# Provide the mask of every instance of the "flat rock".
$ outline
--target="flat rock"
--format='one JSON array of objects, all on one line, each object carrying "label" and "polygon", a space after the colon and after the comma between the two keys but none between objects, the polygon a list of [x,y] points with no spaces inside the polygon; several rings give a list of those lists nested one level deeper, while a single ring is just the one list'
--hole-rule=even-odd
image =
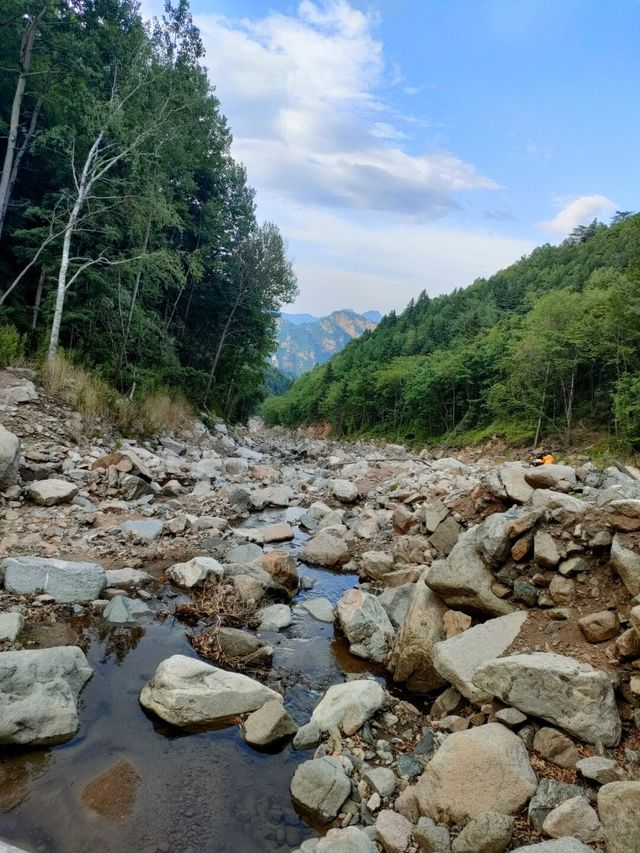
[{"label": "flat rock", "polygon": [[103,612],[103,618],[107,621],[113,623],[135,623],[153,615],[153,611],[143,602],[137,599],[133,599],[123,595],[116,595],[109,603]]},{"label": "flat rock", "polygon": [[604,673],[572,658],[551,653],[534,653],[510,656],[483,663],[476,670],[472,680],[475,686],[528,714],[540,717],[589,743],[601,743],[607,746],[615,746],[620,738],[621,726],[611,682]]},{"label": "flat rock", "polygon": [[526,804],[537,788],[537,780],[529,761],[527,750],[521,739],[507,728],[497,723],[489,724],[450,734],[437,751],[417,783],[416,794],[421,813],[438,822],[463,825],[473,818],[489,811],[515,815]]},{"label": "flat rock", "polygon": [[27,490],[28,496],[37,504],[48,507],[64,503],[70,503],[73,498],[78,494],[78,487],[73,484],[63,480],[55,479],[47,479],[30,483]]},{"label": "flat rock", "polygon": [[155,540],[162,534],[164,527],[163,522],[157,519],[148,519],[144,520],[128,520],[120,525],[120,530],[126,535],[145,542],[150,542]]},{"label": "flat rock", "polygon": [[249,743],[256,746],[265,746],[294,735],[297,731],[297,726],[280,701],[274,700],[266,703],[259,709],[250,714],[245,721],[242,727],[244,739]]},{"label": "flat rock", "polygon": [[370,679],[360,679],[330,686],[314,709],[311,718],[311,723],[316,725],[320,731],[327,731],[331,726],[341,727],[345,734],[350,735],[354,733],[382,707],[386,698],[385,692],[381,685]]},{"label": "flat rock", "polygon": [[395,634],[393,627],[384,609],[376,597],[360,589],[351,589],[342,594],[336,606],[337,619],[350,644],[350,650],[353,655],[378,662],[383,662],[388,653]]},{"label": "flat rock", "polygon": [[323,622],[332,623],[334,618],[334,608],[332,603],[326,598],[316,598],[307,600],[300,602],[300,607],[308,612],[315,619]]},{"label": "flat rock", "polygon": [[148,585],[154,581],[154,577],[146,572],[128,567],[122,569],[110,570],[106,570],[106,581],[107,587],[113,588],[130,589],[136,589]]},{"label": "flat rock", "polygon": [[351,550],[343,538],[335,535],[329,530],[325,530],[318,533],[307,541],[301,553],[301,560],[309,564],[327,567],[336,567],[345,563],[351,558]]},{"label": "flat rock", "polygon": [[289,606],[284,604],[273,604],[260,609],[257,614],[260,621],[259,629],[263,631],[278,631],[290,626],[293,621],[291,610]]},{"label": "flat rock", "polygon": [[351,783],[343,769],[341,762],[333,757],[325,756],[304,762],[297,768],[291,783],[291,795],[294,803],[313,816],[322,823],[328,823],[336,817],[341,807],[351,792]]},{"label": "flat rock", "polygon": [[4,584],[7,591],[21,595],[34,595],[40,593],[50,594],[57,603],[87,603],[99,597],[106,585],[106,574],[103,568],[97,564],[86,562],[76,562],[32,556],[6,557],[0,564],[0,575],[4,572]]},{"label": "flat rock", "polygon": [[82,650],[75,646],[62,646],[44,649],[1,652],[0,657],[0,744],[45,745],[65,742],[74,736],[79,726],[77,699],[84,685],[93,673]]},{"label": "flat rock", "polygon": [[278,693],[246,675],[223,670],[201,661],[181,655],[174,655],[160,663],[150,681],[145,684],[140,693],[140,703],[170,724],[183,728],[209,725],[224,721],[239,714],[244,714],[261,708],[267,701],[276,700],[281,702],[282,698]]},{"label": "flat rock", "polygon": [[640,781],[621,781],[606,784],[599,789],[597,803],[599,816],[603,825],[606,853],[629,853],[640,850]]},{"label": "flat rock", "polygon": [[482,663],[497,658],[507,650],[518,636],[528,617],[526,611],[519,611],[514,613],[492,619],[468,629],[461,634],[435,644],[433,651],[433,663],[440,675],[454,685],[459,692],[472,702],[479,703],[490,701],[491,695],[474,684],[473,677],[476,670]]},{"label": "flat rock", "polygon": [[23,623],[23,618],[20,612],[10,612],[0,613],[0,640],[5,641],[14,642],[22,629]]},{"label": "flat rock", "polygon": [[294,533],[291,525],[285,522],[280,522],[252,528],[239,528],[234,531],[239,536],[240,536],[260,545],[279,542],[289,541],[294,538]]},{"label": "flat rock", "polygon": [[601,756],[591,756],[577,761],[576,768],[584,778],[599,784],[605,784],[623,780],[623,771],[614,760]]}]

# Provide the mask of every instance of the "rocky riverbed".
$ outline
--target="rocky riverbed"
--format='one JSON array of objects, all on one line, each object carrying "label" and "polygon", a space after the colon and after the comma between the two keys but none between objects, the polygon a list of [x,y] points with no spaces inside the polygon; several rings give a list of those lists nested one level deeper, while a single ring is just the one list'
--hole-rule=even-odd
[{"label": "rocky riverbed", "polygon": [[244,851],[486,853],[517,850],[564,853],[640,851],[640,484],[635,470],[599,469],[581,458],[536,469],[505,458],[412,454],[403,446],[339,443],[306,435],[195,422],[189,431],[141,442],[114,437],[46,395],[28,371],[0,371],[0,845],[35,851]]}]

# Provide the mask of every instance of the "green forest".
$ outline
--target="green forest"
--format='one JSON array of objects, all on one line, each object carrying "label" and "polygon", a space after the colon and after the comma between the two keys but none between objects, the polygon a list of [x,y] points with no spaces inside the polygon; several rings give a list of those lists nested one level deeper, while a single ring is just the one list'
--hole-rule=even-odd
[{"label": "green forest", "polygon": [[389,313],[376,329],[355,340],[329,362],[302,376],[285,395],[267,399],[262,410],[268,423],[293,426],[322,421],[330,423],[336,435],[376,434],[411,441],[473,441],[498,433],[515,442],[548,442],[566,449],[589,430],[603,431],[612,440],[631,446],[640,446],[640,216],[618,211],[608,226],[596,221],[576,229],[560,246],[544,245],[505,270],[449,294],[431,298],[423,291],[401,314]]},{"label": "green forest", "polygon": [[128,396],[143,395],[157,389],[181,389],[193,402],[230,419],[245,417],[262,397],[265,384],[277,388],[278,377],[268,376],[267,357],[275,348],[276,321],[281,305],[295,298],[296,282],[282,236],[274,224],[257,222],[253,194],[243,167],[231,158],[231,133],[202,63],[203,47],[185,0],[167,4],[163,18],[145,25],[133,0],[3,0],[0,16],[0,131],[4,154],[0,184],[0,360],[7,362],[16,351],[44,363],[55,358],[60,349]]}]

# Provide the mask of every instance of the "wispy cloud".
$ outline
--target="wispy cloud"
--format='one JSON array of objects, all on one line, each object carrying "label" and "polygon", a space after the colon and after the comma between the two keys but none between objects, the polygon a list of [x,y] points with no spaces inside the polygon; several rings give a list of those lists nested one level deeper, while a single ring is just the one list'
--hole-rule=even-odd
[{"label": "wispy cloud", "polygon": [[594,194],[581,196],[571,199],[557,199],[557,204],[562,206],[557,214],[550,220],[540,222],[539,227],[560,237],[565,237],[577,226],[587,224],[597,217],[609,216],[616,208],[615,202],[603,195]]}]

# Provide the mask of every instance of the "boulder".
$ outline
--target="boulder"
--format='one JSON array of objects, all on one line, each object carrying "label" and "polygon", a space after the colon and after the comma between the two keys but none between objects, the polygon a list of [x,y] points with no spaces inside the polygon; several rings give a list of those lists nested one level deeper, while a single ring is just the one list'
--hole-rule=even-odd
[{"label": "boulder", "polygon": [[224,574],[224,568],[216,559],[207,557],[197,556],[187,562],[174,564],[167,571],[168,577],[178,586],[185,589],[191,589],[195,587],[200,586],[210,579],[221,580]]},{"label": "boulder", "polygon": [[218,645],[225,659],[229,661],[251,666],[259,666],[270,665],[273,657],[273,648],[264,641],[253,634],[236,628],[228,627],[220,627],[215,636],[215,641]]},{"label": "boulder", "polygon": [[106,570],[106,584],[108,588],[135,589],[148,585],[154,581],[154,577],[146,572],[128,567],[112,570]]},{"label": "boulder", "polygon": [[378,841],[382,846],[385,853],[405,853],[410,842],[413,828],[412,823],[402,815],[389,809],[384,809],[378,814],[375,825],[376,837]]},{"label": "boulder", "polygon": [[494,812],[485,812],[472,819],[462,830],[452,844],[452,853],[502,853],[510,844],[514,828],[514,820],[512,816]]},{"label": "boulder", "polygon": [[406,616],[394,643],[389,665],[395,681],[405,683],[410,691],[425,693],[443,686],[445,680],[435,667],[433,659],[434,647],[442,637],[442,620],[447,608],[438,596],[427,584],[430,570],[427,570],[419,580],[414,584]]},{"label": "boulder", "polygon": [[526,612],[519,611],[508,615],[496,618],[475,626],[454,637],[435,644],[433,651],[433,665],[442,678],[453,684],[460,693],[471,701],[479,704],[491,700],[491,695],[474,684],[473,677],[478,666],[503,654],[516,639],[528,617]]},{"label": "boulder", "polygon": [[433,564],[427,578],[427,584],[435,592],[451,607],[486,616],[498,616],[513,612],[513,606],[495,595],[491,587],[496,579],[478,552],[477,528],[472,528],[461,535],[448,557]]},{"label": "boulder", "polygon": [[257,615],[260,620],[259,630],[266,631],[278,631],[290,626],[294,620],[289,605],[276,603],[262,608],[258,611]]},{"label": "boulder", "polygon": [[640,849],[640,781],[621,781],[605,784],[599,789],[597,803],[599,816],[603,826],[606,853],[629,853]]},{"label": "boulder", "polygon": [[0,491],[17,484],[18,480],[18,472],[20,457],[20,442],[17,436],[7,430],[0,423]]},{"label": "boulder", "polygon": [[384,662],[395,634],[393,627],[384,609],[376,597],[360,589],[352,589],[345,592],[338,601],[336,607],[337,619],[350,644],[350,652],[355,656],[379,662]]},{"label": "boulder", "polygon": [[265,746],[291,736],[297,732],[297,726],[280,701],[274,700],[266,703],[259,709],[250,714],[245,721],[242,727],[244,739],[249,743],[256,746]]},{"label": "boulder", "polygon": [[20,612],[13,611],[11,612],[0,613],[0,641],[6,641],[13,643],[18,636],[23,626],[23,618]]},{"label": "boulder", "polygon": [[618,743],[621,732],[621,725],[610,680],[604,673],[572,658],[552,653],[535,653],[510,656],[483,663],[476,670],[472,680],[475,686],[528,714],[540,717],[587,742],[612,746]]},{"label": "boulder", "polygon": [[[335,828],[330,829],[324,838],[319,839],[317,843],[309,853],[378,853],[378,849],[375,844],[363,829],[354,826],[350,826],[343,829]],[[300,853],[303,853],[303,848],[300,848]]]},{"label": "boulder", "polygon": [[568,491],[577,485],[577,480],[575,470],[570,466],[555,464],[542,465],[526,470],[525,475],[526,483],[535,489],[557,489],[561,491]]},{"label": "boulder", "polygon": [[286,592],[291,598],[297,593],[300,582],[295,557],[289,552],[282,550],[272,550],[262,555],[253,561],[254,564],[268,573],[272,577],[274,582]]},{"label": "boulder", "polygon": [[307,541],[301,553],[301,560],[309,564],[327,567],[334,567],[342,565],[350,559],[351,551],[344,539],[334,534],[329,530],[323,530]]},{"label": "boulder", "polygon": [[630,595],[635,596],[640,594],[640,553],[632,548],[629,540],[620,534],[616,534],[613,538],[611,546],[610,559],[610,564],[619,576]]},{"label": "boulder", "polygon": [[377,597],[384,608],[395,630],[401,629],[405,621],[415,587],[415,583],[407,583],[386,589]]},{"label": "boulder", "polygon": [[139,699],[142,706],[151,711],[170,724],[182,728],[211,725],[260,708],[267,702],[273,700],[282,701],[282,697],[275,691],[248,676],[223,670],[198,660],[181,655],[174,655],[160,663],[151,679],[142,688]]},{"label": "boulder", "polygon": [[353,503],[358,499],[359,493],[358,489],[351,481],[344,479],[335,479],[331,481],[330,486],[332,496],[337,500],[343,503]]},{"label": "boulder", "polygon": [[561,838],[563,839],[551,840],[515,848],[512,853],[593,853],[593,848],[585,844],[576,838]]},{"label": "boulder", "polygon": [[616,637],[620,629],[620,622],[616,612],[606,610],[590,614],[582,617],[578,619],[578,624],[587,641],[591,643],[601,643]]},{"label": "boulder", "polygon": [[[440,826],[429,818],[421,816],[414,827],[412,838],[422,853],[450,853],[450,840],[449,833],[446,827]],[[396,802],[396,810],[398,810],[397,801]],[[412,789],[404,789],[409,792]]]},{"label": "boulder", "polygon": [[291,783],[291,795],[295,804],[322,823],[328,823],[336,817],[341,807],[351,792],[351,783],[345,772],[339,759],[327,756],[303,762],[296,770]]},{"label": "boulder", "polygon": [[599,842],[603,837],[603,829],[597,814],[585,797],[579,796],[565,801],[550,812],[544,820],[542,829],[545,834],[553,838],[574,837],[587,843]]},{"label": "boulder", "polygon": [[273,485],[256,491],[251,494],[251,503],[255,510],[261,510],[268,506],[281,508],[288,507],[294,496],[293,490],[290,486],[282,485]]},{"label": "boulder", "polygon": [[158,519],[147,519],[143,520],[137,519],[133,519],[127,521],[120,525],[120,530],[125,535],[144,542],[150,542],[154,541],[162,534],[164,527],[163,522]]},{"label": "boulder", "polygon": [[552,569],[556,567],[560,561],[560,555],[555,541],[551,535],[545,531],[539,530],[535,533],[534,540],[534,561],[536,565],[543,569]]},{"label": "boulder", "polygon": [[294,539],[294,533],[291,525],[285,522],[279,522],[252,528],[239,528],[235,530],[236,534],[260,545],[272,543],[290,541]]},{"label": "boulder", "polygon": [[72,483],[58,479],[47,479],[31,482],[28,487],[27,492],[30,499],[41,506],[50,507],[58,504],[69,503],[78,493],[78,487]]},{"label": "boulder", "polygon": [[498,568],[508,559],[510,552],[509,530],[513,519],[512,515],[500,513],[494,513],[487,518],[476,528],[475,537],[478,549],[487,564],[492,567]]},{"label": "boulder", "polygon": [[385,552],[375,551],[367,551],[362,554],[363,571],[366,576],[374,580],[379,580],[386,574],[392,571],[394,563],[393,557]]},{"label": "boulder", "polygon": [[584,789],[577,785],[557,781],[546,777],[540,781],[537,790],[528,807],[528,818],[535,830],[540,831],[547,815],[560,804],[572,798],[585,795]]},{"label": "boulder", "polygon": [[143,602],[138,599],[133,599],[123,595],[116,595],[109,603],[103,612],[103,618],[108,622],[120,624],[131,623],[135,623],[145,618],[153,615],[153,611]]},{"label": "boulder", "polygon": [[523,504],[527,503],[533,492],[533,488],[527,482],[525,476],[528,470],[519,463],[515,462],[506,462],[498,469],[498,474],[506,493],[509,498],[517,503]]},{"label": "boulder", "polygon": [[334,619],[334,608],[332,603],[326,598],[316,598],[307,600],[300,602],[300,607],[309,613],[312,617],[321,622],[332,623]]},{"label": "boulder", "polygon": [[65,742],[74,736],[79,726],[77,699],[84,685],[93,673],[82,650],[74,645],[35,650],[11,651],[0,653],[0,744],[43,745]]},{"label": "boulder", "polygon": [[333,726],[341,728],[347,736],[357,732],[383,705],[386,697],[384,689],[377,682],[370,679],[359,679],[330,686],[320,701],[315,707],[311,717],[311,723],[317,726],[320,731],[327,731]]},{"label": "boulder", "polygon": [[444,741],[427,766],[416,786],[416,794],[421,813],[438,822],[463,825],[473,818],[490,811],[506,814],[518,813],[537,789],[537,780],[530,763],[525,745],[517,735],[497,722],[450,734]]},{"label": "boulder", "polygon": [[7,591],[20,595],[32,595],[43,593],[50,595],[59,603],[86,603],[99,598],[106,585],[106,574],[103,568],[95,563],[70,561],[32,556],[8,557],[0,563],[0,575],[4,574],[4,584]]}]

